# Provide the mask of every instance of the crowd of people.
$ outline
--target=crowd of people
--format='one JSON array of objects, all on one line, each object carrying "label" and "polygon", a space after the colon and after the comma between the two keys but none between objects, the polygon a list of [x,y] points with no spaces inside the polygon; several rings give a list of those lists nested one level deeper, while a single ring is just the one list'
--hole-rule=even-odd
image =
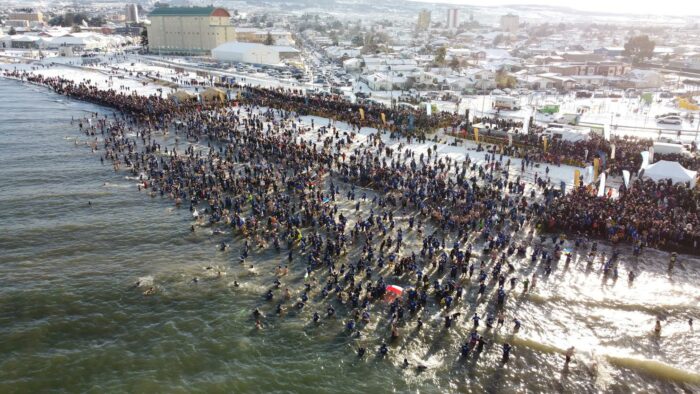
[{"label": "crowd of people", "polygon": [[[325,312],[309,312],[314,323],[327,318],[342,319],[348,332],[358,332],[377,320],[387,325],[388,341],[397,340],[402,329],[423,327],[427,309],[440,309],[444,318],[444,329],[456,328],[462,308],[483,305],[487,315],[474,312],[470,337],[458,351],[464,358],[493,348],[491,331],[503,325],[509,297],[515,297],[515,284],[549,274],[562,246],[537,247],[528,265],[542,266],[534,276],[522,278],[516,265],[507,256],[525,255],[527,243],[514,240],[514,236],[544,209],[535,196],[549,187],[544,181],[527,193],[524,181],[509,176],[509,160],[492,155],[485,166],[438,157],[434,146],[421,155],[402,145],[397,149],[388,147],[378,132],[358,146],[355,131],[341,131],[330,125],[304,127],[294,111],[253,106],[221,107],[182,112],[166,121],[162,116],[154,123],[151,118],[161,106],[140,105],[150,109],[138,117],[129,115],[143,100],[126,94],[117,99],[89,88],[76,88],[63,81],[58,91],[128,112],[78,121],[76,125],[102,154],[102,161],[111,161],[115,170],[125,169],[140,178],[139,188],[154,196],[170,197],[179,205],[188,205],[199,223],[230,226],[233,235],[244,239],[238,261],[246,266],[255,250],[273,249],[286,256],[286,265],[278,267],[277,277],[262,297],[273,305],[274,314],[298,313],[326,304]],[[211,148],[201,153],[190,145],[181,152],[175,147],[163,147],[156,139],[156,130],[175,132],[178,138],[206,140]],[[300,289],[282,288],[282,279],[300,270],[308,279]],[[389,281],[401,283],[407,290],[399,296],[387,291]],[[265,328],[264,306],[255,311],[256,326]],[[504,343],[502,359],[506,362],[513,347]],[[380,343],[377,354],[384,356],[391,349]],[[481,318],[486,320],[487,331],[478,331]],[[157,289],[149,288],[144,294],[157,294]],[[476,243],[485,245],[483,251],[473,248]],[[367,347],[359,346],[358,355],[362,356]],[[341,208],[341,201],[351,205],[351,209]],[[512,310],[514,321],[519,330],[520,323]],[[222,241],[222,251],[230,247]]]},{"label": "crowd of people", "polygon": [[629,241],[635,245],[635,251],[645,246],[676,250],[680,248],[692,253],[697,251],[700,244],[700,193],[682,184],[673,185],[670,181],[658,181],[636,179],[629,188],[622,188],[618,199],[614,200],[603,197],[597,197],[594,188],[581,186],[560,199],[547,210],[543,220],[546,231],[562,231],[606,238],[613,242]]},{"label": "crowd of people", "polygon": [[[195,221],[190,231],[209,225],[243,243],[235,261],[245,266],[252,265],[251,255],[262,250],[273,250],[285,257],[261,298],[265,301],[253,314],[256,328],[264,328],[267,314],[308,316],[313,325],[324,319],[341,319],[350,335],[380,325],[387,329],[386,341],[376,345],[380,358],[392,351],[387,344],[398,339],[403,329],[421,330],[430,311],[439,310],[444,331],[460,324],[470,332],[458,352],[464,358],[491,350],[508,313],[514,326],[508,334],[517,333],[521,325],[513,299],[552,273],[563,254],[564,237],[557,234],[561,230],[630,239],[651,246],[698,241],[697,195],[670,185],[635,185],[617,201],[591,198],[581,189],[558,199],[548,178],[535,175],[533,184],[524,181],[528,166],[515,166],[504,154],[488,153],[484,164],[438,156],[436,144],[421,153],[403,142],[390,146],[380,130],[362,140],[357,132],[365,123],[356,123],[358,107],[352,104],[319,100],[277,89],[243,88],[243,100],[236,105],[179,103],[153,96],[147,97],[98,89],[87,81],[78,84],[64,79],[21,74],[24,80],[45,85],[61,94],[111,107],[116,112],[75,122],[95,150],[118,171],[126,170],[139,179],[138,188],[152,195],[171,198],[179,206],[188,206]],[[459,119],[445,114],[428,119],[411,113],[364,107],[366,122],[380,122],[382,111],[394,121],[411,115],[415,126],[425,131]],[[349,120],[352,128],[341,131],[330,119],[327,124],[303,124],[301,115],[332,115],[335,120]],[[196,150],[193,145],[164,147],[158,137],[162,133],[175,133],[175,138],[207,145],[205,150]],[[502,361],[507,362],[513,346],[501,335]],[[305,277],[302,287],[290,288],[286,278],[297,274]],[[555,233],[550,239],[533,233],[539,222]],[[360,343],[357,356],[363,357],[368,349]],[[219,249],[235,254],[223,240]],[[466,309],[472,324],[461,321]],[[157,294],[157,288],[149,288],[144,295]]]}]

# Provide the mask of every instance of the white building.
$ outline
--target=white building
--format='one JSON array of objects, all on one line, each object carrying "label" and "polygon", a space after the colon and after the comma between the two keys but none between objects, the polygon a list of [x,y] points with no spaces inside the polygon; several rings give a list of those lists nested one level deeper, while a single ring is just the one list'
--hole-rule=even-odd
[{"label": "white building", "polygon": [[404,89],[406,85],[407,79],[405,76],[396,75],[392,73],[391,74],[383,73],[376,73],[368,76],[363,76],[361,79],[367,84],[370,89],[377,91],[384,91]]},{"label": "white building", "polygon": [[458,27],[459,23],[458,9],[454,8],[451,8],[447,10],[447,14],[446,27],[448,29],[455,29]]},{"label": "white building", "polygon": [[279,64],[284,60],[299,60],[299,51],[294,48],[286,46],[278,46],[253,43],[233,42],[228,42],[218,46],[212,50],[212,57],[219,61],[275,65]]}]

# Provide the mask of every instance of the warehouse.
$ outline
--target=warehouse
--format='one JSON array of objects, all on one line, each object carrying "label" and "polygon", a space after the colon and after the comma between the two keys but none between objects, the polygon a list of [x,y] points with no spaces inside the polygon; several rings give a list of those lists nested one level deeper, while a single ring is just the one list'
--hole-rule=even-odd
[{"label": "warehouse", "polygon": [[287,46],[282,46],[266,45],[254,43],[232,42],[228,42],[218,46],[212,50],[212,57],[219,61],[226,62],[236,62],[247,63],[276,65],[286,60],[295,61],[299,60],[299,51],[294,48]]}]

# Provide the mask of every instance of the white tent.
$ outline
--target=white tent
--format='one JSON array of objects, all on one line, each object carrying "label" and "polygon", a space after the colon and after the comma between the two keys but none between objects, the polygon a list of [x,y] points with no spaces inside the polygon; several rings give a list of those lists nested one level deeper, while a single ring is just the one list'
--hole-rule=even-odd
[{"label": "white tent", "polygon": [[662,161],[652,164],[645,168],[643,176],[651,179],[655,181],[666,179],[671,179],[673,183],[681,183],[690,182],[691,187],[695,186],[697,174],[697,171],[692,171],[685,168],[677,162],[661,160]]}]

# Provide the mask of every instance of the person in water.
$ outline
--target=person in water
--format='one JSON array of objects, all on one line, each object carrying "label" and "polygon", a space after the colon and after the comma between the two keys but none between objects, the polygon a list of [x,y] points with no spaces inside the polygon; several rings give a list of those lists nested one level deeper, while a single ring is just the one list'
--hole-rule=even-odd
[{"label": "person in water", "polygon": [[379,352],[381,357],[385,357],[388,353],[388,348],[385,342],[380,345]]},{"label": "person in water", "polygon": [[502,347],[503,352],[502,357],[502,362],[508,362],[509,360],[510,353],[512,348],[510,344],[506,342],[506,343],[503,344],[503,349]]},{"label": "person in water", "polygon": [[565,364],[567,364],[568,365],[572,358],[574,354],[575,349],[573,345],[572,347],[568,348],[565,353]]}]

